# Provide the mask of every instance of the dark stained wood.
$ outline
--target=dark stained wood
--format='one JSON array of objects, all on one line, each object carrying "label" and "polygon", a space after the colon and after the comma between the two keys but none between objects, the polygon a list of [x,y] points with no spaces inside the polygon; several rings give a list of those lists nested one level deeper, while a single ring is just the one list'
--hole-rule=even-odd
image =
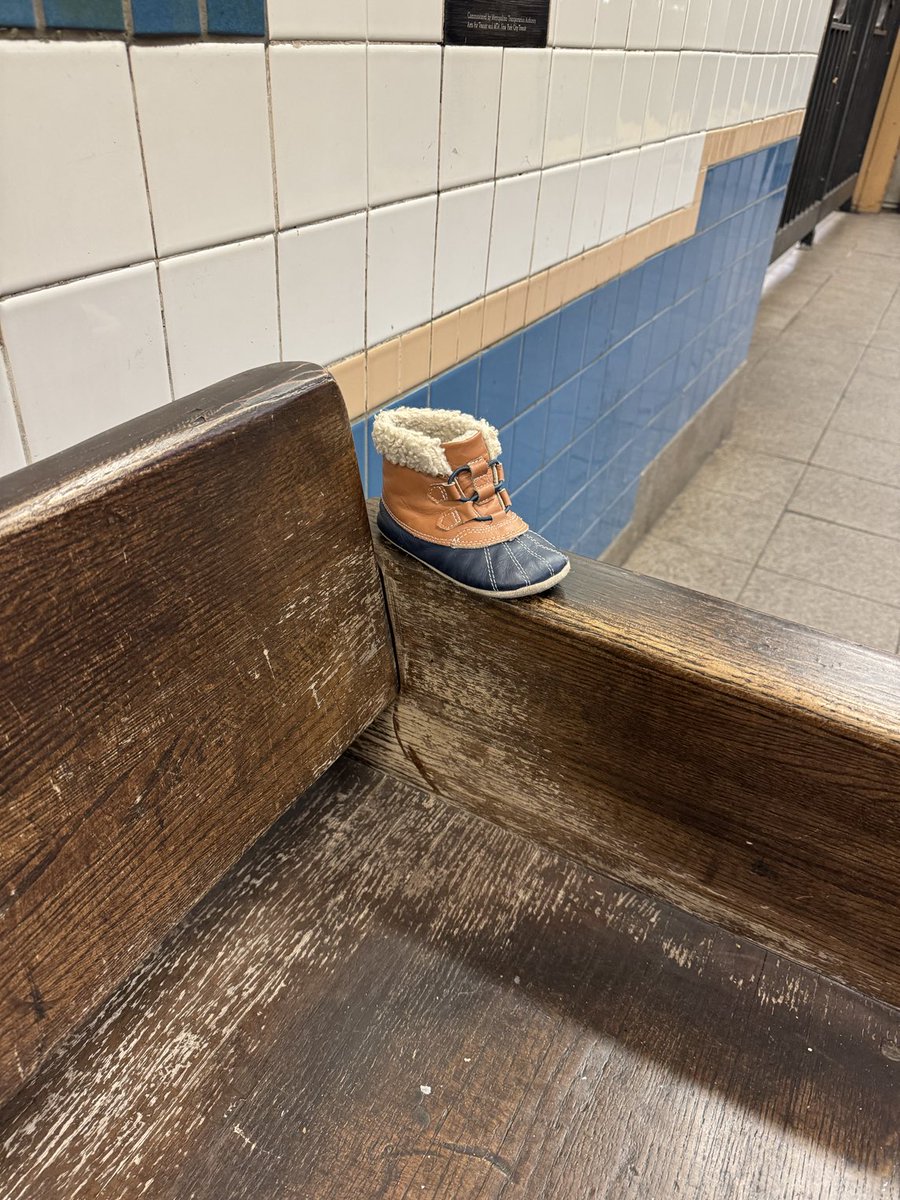
[{"label": "dark stained wood", "polygon": [[258,835],[332,762],[396,690],[394,664],[346,413],[335,383],[319,368],[290,364],[247,372],[0,482],[0,1097],[21,1084],[60,1037],[92,1010]]},{"label": "dark stained wood", "polygon": [[734,605],[599,563],[576,559],[569,580],[547,596],[508,605],[474,599],[378,540],[401,675],[401,698],[356,743],[360,756],[611,875],[775,948],[888,1002],[900,1005],[900,661]]},{"label": "dark stained wood", "polygon": [[1,1200],[259,1200],[394,1200],[436,1197],[446,1200],[656,1200],[863,1200],[896,1196],[900,1187],[900,1014],[669,906],[608,880],[406,785],[344,759],[247,856],[45,1071],[0,1116]]}]

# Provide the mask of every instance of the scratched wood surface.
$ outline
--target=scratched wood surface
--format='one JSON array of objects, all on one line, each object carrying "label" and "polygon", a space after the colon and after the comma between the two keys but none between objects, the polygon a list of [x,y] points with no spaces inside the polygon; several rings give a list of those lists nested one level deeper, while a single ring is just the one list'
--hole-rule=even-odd
[{"label": "scratched wood surface", "polygon": [[48,1067],[0,1114],[1,1200],[171,1200],[409,1200],[651,1198],[825,1200],[897,1196],[900,1185],[900,1013],[580,866],[345,757],[266,835]]},{"label": "scratched wood surface", "polygon": [[356,745],[366,761],[393,771],[499,823],[792,956],[888,1002],[900,1005],[900,661],[722,601],[589,560],[577,559],[565,584],[543,597],[508,605],[473,599],[378,540],[402,680],[399,702],[368,729]]},{"label": "scratched wood surface", "polygon": [[0,482],[0,1098],[22,1083],[57,1040],[98,1003],[244,850],[340,752],[395,691],[395,669],[346,413],[335,384],[319,369],[290,363],[240,375]]}]

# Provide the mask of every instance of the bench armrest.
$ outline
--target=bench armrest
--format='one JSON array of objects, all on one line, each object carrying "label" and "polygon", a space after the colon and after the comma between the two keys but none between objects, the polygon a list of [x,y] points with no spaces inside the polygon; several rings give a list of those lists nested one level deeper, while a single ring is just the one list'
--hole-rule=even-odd
[{"label": "bench armrest", "polygon": [[900,841],[900,662],[823,634],[612,566],[574,557],[572,573],[562,586],[540,598],[507,604],[471,598],[384,543],[376,533],[401,675],[401,698],[365,734],[355,749],[365,760],[415,781],[491,821],[517,830],[595,868],[758,940],[894,1004],[900,1003],[900,924],[896,919]]}]

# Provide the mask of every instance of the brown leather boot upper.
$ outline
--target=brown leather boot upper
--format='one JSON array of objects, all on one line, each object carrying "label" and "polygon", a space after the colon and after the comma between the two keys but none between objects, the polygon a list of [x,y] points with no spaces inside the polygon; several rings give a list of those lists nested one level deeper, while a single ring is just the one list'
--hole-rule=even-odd
[{"label": "brown leather boot upper", "polygon": [[509,497],[504,485],[502,465],[497,462],[492,464],[481,431],[466,438],[441,444],[452,472],[447,478],[429,476],[383,459],[382,502],[396,522],[415,536],[440,545],[464,547],[481,547],[507,541],[527,531],[528,525],[508,509]]}]

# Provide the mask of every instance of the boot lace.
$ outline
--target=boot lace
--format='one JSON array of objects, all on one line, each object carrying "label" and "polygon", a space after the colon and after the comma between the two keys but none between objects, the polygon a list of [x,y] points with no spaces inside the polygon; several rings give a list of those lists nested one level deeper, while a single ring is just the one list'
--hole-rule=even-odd
[{"label": "boot lace", "polygon": [[[454,499],[459,503],[470,503],[474,508],[486,499],[499,498],[505,513],[511,512],[511,502],[502,474],[502,466],[499,458],[492,458],[487,464],[491,472],[492,483],[490,494],[484,498],[474,486],[474,474],[471,463],[465,464],[455,469],[448,477],[448,485],[456,484],[462,494]],[[473,493],[467,495],[458,479],[462,473],[469,473]],[[480,515],[476,513],[471,519],[480,522],[489,522],[493,520],[493,515]]]}]

